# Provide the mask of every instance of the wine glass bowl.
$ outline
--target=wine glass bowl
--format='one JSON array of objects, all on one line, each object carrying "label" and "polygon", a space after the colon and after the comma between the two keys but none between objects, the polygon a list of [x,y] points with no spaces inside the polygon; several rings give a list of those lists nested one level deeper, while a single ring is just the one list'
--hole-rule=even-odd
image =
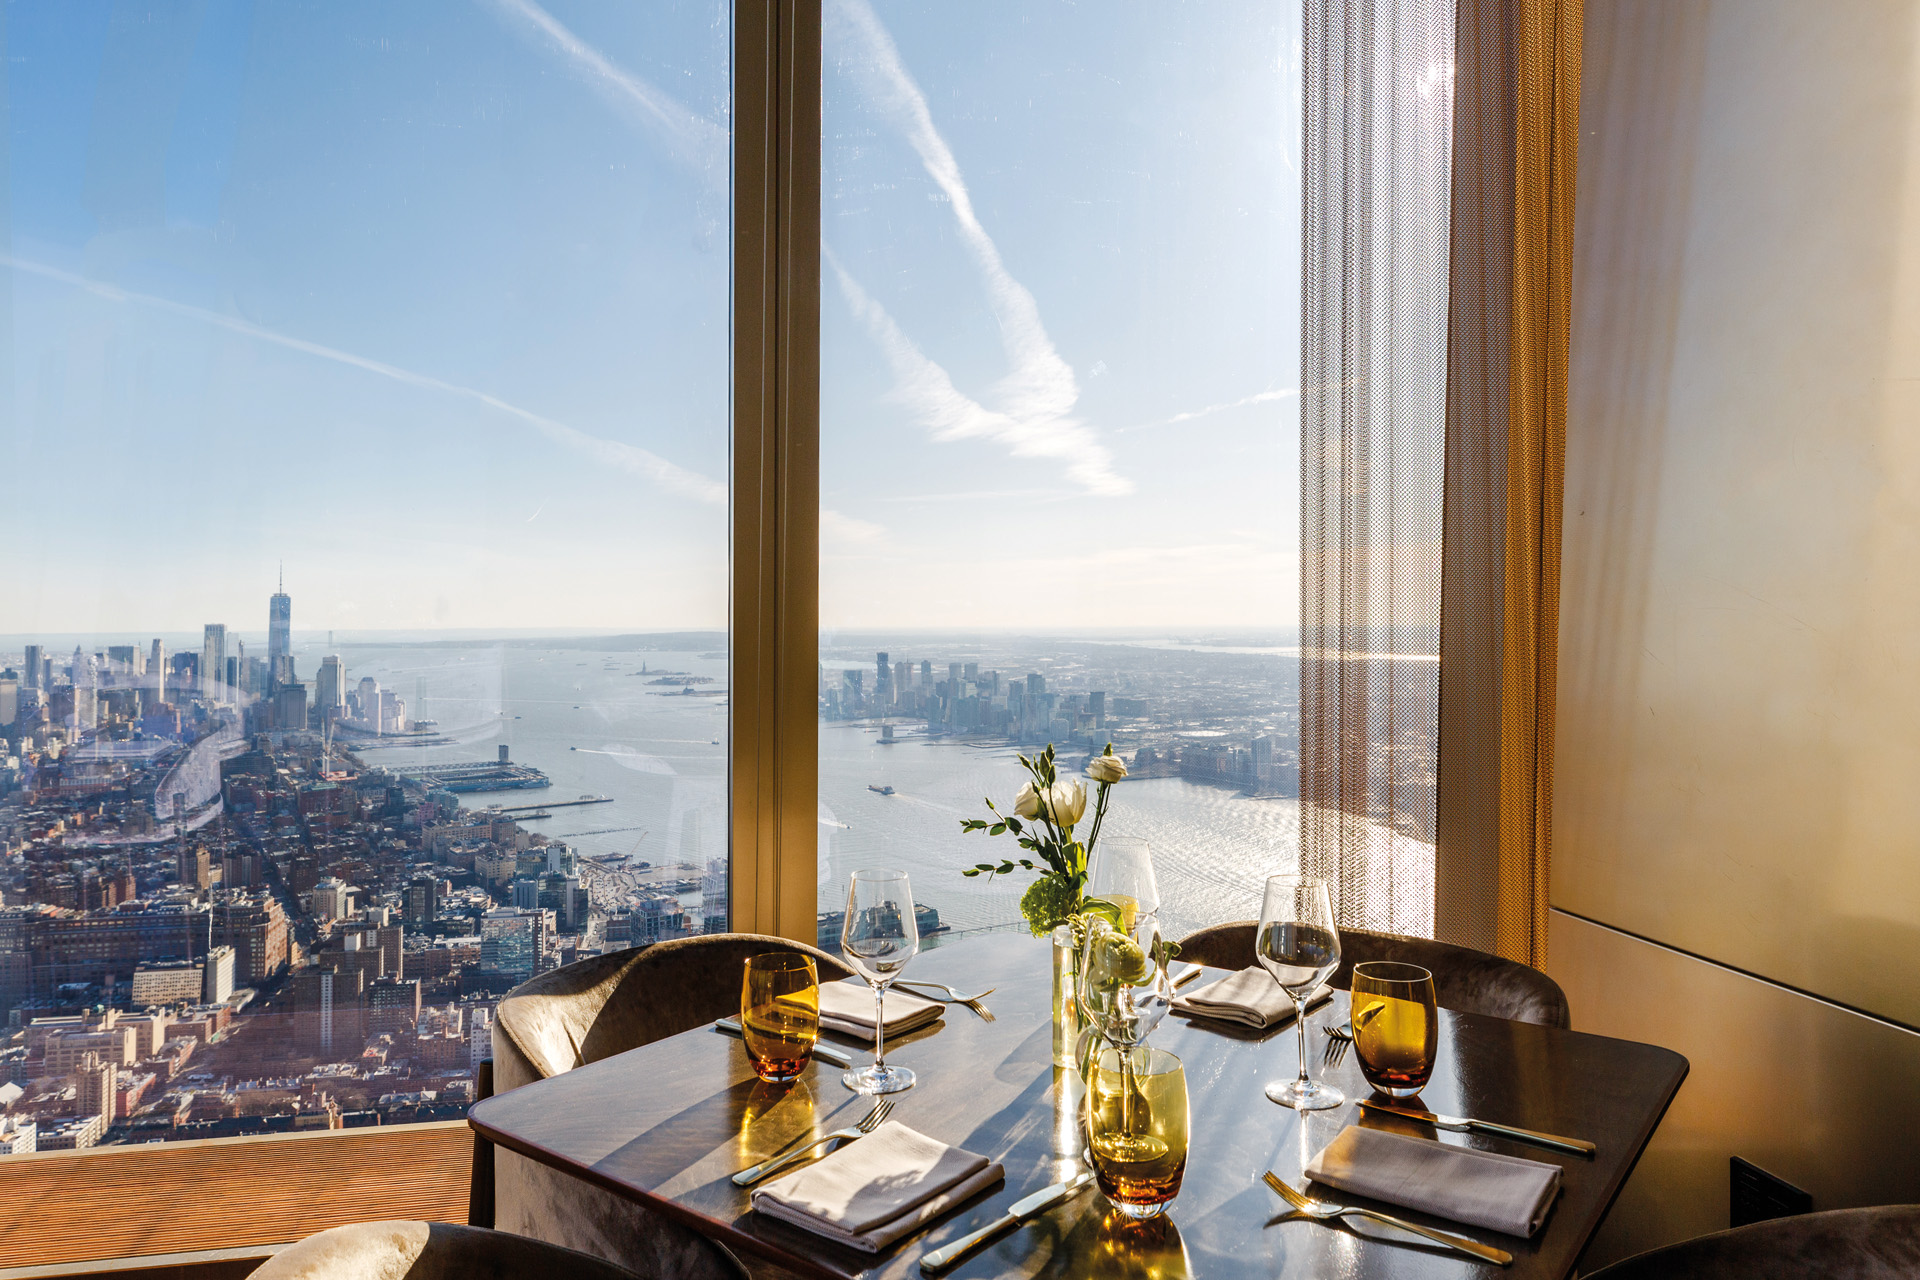
[{"label": "wine glass bowl", "polygon": [[1122,929],[1132,931],[1139,916],[1157,915],[1160,899],[1148,841],[1141,837],[1113,834],[1105,837],[1096,844],[1090,860],[1085,891],[1088,897],[1107,901],[1122,911]]},{"label": "wine glass bowl", "polygon": [[852,873],[841,940],[842,957],[875,993],[875,1061],[870,1067],[850,1069],[842,1077],[844,1085],[858,1093],[885,1094],[911,1088],[916,1079],[910,1069],[885,1065],[884,994],[919,949],[919,937],[909,879],[905,872],[893,870],[863,870]]},{"label": "wine glass bowl", "polygon": [[1325,880],[1297,875],[1276,875],[1267,879],[1256,939],[1256,958],[1294,1002],[1299,1068],[1296,1080],[1271,1083],[1265,1092],[1272,1101],[1303,1111],[1328,1109],[1345,1104],[1345,1095],[1329,1085],[1313,1081],[1309,1075],[1306,1035],[1306,1006],[1316,989],[1339,968],[1340,944]]},{"label": "wine glass bowl", "polygon": [[1110,1046],[1125,1047],[1141,1044],[1160,1023],[1171,1006],[1173,988],[1161,962],[1161,939],[1156,915],[1137,915],[1131,932],[1114,926],[1096,913],[1088,925],[1080,957],[1077,996],[1085,1020]]},{"label": "wine glass bowl", "polygon": [[1377,960],[1356,965],[1352,972],[1351,999],[1354,1048],[1364,1077],[1379,1093],[1401,1098],[1417,1095],[1431,1077],[1437,1053],[1438,1023],[1435,992],[1431,972],[1417,965]]}]

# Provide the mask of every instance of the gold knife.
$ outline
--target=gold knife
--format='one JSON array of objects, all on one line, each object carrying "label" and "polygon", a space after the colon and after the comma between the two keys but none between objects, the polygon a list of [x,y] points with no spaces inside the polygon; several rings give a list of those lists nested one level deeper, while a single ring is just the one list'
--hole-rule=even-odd
[{"label": "gold knife", "polygon": [[1372,1110],[1425,1122],[1441,1129],[1458,1132],[1475,1131],[1506,1136],[1557,1150],[1590,1158],[1597,1152],[1597,1146],[1590,1142],[1477,1119],[1444,1115],[1409,1107],[1386,1104],[1369,1099],[1360,1099],[1360,1105]]}]

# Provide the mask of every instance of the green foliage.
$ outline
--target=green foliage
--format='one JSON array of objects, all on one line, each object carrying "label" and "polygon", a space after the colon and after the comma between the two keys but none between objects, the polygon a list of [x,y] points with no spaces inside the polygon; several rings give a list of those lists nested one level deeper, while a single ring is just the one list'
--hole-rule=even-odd
[{"label": "green foliage", "polygon": [[1034,937],[1044,937],[1058,925],[1069,921],[1079,906],[1081,889],[1056,876],[1043,876],[1032,884],[1023,895],[1020,904],[1022,913]]}]

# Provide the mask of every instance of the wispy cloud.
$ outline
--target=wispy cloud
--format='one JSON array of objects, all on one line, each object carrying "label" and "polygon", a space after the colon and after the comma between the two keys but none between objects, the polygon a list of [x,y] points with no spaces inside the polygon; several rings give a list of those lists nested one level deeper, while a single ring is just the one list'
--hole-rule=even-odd
[{"label": "wispy cloud", "polygon": [[616,110],[656,137],[676,161],[694,170],[723,179],[729,150],[727,128],[691,109],[634,74],[615,65],[532,0],[480,0],[521,33],[540,40],[563,55],[594,91]]},{"label": "wispy cloud", "polygon": [[1174,425],[1206,417],[1218,413],[1270,402],[1297,397],[1299,393],[1297,387],[1275,390],[1268,390],[1231,401],[1223,402],[1176,414],[1170,417],[1121,429],[1122,433]]},{"label": "wispy cloud", "polygon": [[0,254],[0,265],[72,286],[107,300],[149,308],[214,326],[263,342],[355,368],[416,388],[440,392],[473,401],[522,421],[548,438],[584,453],[603,464],[649,480],[674,493],[707,503],[725,505],[728,496],[726,484],[682,467],[642,448],[588,434],[482,391],[404,369],[335,348],[272,331],[228,315],[156,296],[127,290],[43,264]]},{"label": "wispy cloud", "polygon": [[840,543],[869,543],[881,539],[887,532],[884,526],[849,516],[833,509],[822,509],[820,516],[822,540]]},{"label": "wispy cloud", "polygon": [[876,106],[894,121],[948,201],[961,237],[982,277],[1010,370],[992,389],[993,410],[958,392],[945,370],[918,350],[879,304],[863,292],[836,260],[833,265],[850,304],[883,350],[898,379],[900,398],[939,439],[987,437],[1008,445],[1016,455],[1067,459],[1067,475],[1090,493],[1112,495],[1132,492],[1133,484],[1114,470],[1111,453],[1083,421],[1071,415],[1080,394],[1073,373],[1048,336],[1033,295],[1007,269],[996,245],[979,221],[955,155],[933,123],[926,97],[903,65],[898,49],[866,0],[836,0],[829,12],[845,37],[865,53],[850,62]]}]

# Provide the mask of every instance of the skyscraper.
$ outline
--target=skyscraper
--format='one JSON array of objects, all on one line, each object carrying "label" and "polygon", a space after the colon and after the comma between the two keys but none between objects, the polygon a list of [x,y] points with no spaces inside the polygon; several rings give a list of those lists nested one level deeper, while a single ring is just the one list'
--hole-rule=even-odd
[{"label": "skyscraper", "polygon": [[203,650],[199,667],[200,692],[203,699],[210,702],[222,702],[226,700],[221,688],[226,668],[226,629],[224,624],[206,624],[204,629]]},{"label": "skyscraper", "polygon": [[330,720],[338,718],[344,706],[345,680],[343,668],[339,656],[329,654],[322,659],[315,680],[315,701],[322,727]]},{"label": "skyscraper", "polygon": [[268,644],[268,693],[285,683],[291,682],[294,678],[291,667],[290,636],[291,599],[284,591],[284,575],[282,571],[280,587],[270,598]]},{"label": "skyscraper", "polygon": [[24,656],[23,687],[39,689],[42,685],[43,650],[41,645],[34,644],[25,645]]},{"label": "skyscraper", "polygon": [[155,692],[154,701],[156,705],[166,701],[166,672],[165,649],[161,639],[155,638],[152,642],[148,668],[149,673],[153,675]]}]

